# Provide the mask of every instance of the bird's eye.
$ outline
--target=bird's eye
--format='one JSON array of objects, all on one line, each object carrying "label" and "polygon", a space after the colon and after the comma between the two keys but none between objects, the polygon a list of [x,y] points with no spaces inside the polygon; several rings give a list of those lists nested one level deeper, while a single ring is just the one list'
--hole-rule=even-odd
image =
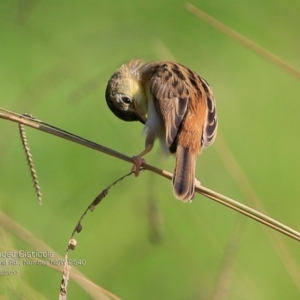
[{"label": "bird's eye", "polygon": [[121,98],[123,103],[128,104],[132,103],[131,102],[130,98],[125,96],[124,96]]}]

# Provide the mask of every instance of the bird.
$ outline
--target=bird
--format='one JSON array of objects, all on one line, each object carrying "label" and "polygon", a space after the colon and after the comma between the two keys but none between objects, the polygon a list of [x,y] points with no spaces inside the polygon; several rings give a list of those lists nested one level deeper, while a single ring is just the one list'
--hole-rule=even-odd
[{"label": "bird", "polygon": [[143,156],[151,151],[157,138],[160,142],[163,151],[177,156],[172,179],[174,197],[184,202],[191,202],[194,197],[196,180],[195,176],[196,160],[202,149],[212,144],[216,138],[218,123],[215,99],[208,83],[205,79],[187,67],[179,63],[170,61],[152,61],[145,63],[139,59],[134,59],[118,68],[111,77],[108,82],[105,93],[106,103],[115,116],[125,121],[138,121],[144,124],[144,131],[146,135],[144,151],[133,157],[134,163],[132,170],[138,176],[140,167],[144,161]]}]

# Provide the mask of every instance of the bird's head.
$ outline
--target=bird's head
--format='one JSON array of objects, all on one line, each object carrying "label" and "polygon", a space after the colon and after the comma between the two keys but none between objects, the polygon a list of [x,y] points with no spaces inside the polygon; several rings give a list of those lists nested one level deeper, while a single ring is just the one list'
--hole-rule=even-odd
[{"label": "bird's head", "polygon": [[139,121],[144,124],[146,123],[147,106],[147,102],[144,89],[141,82],[138,69],[141,65],[141,61],[133,61],[126,65],[122,65],[112,76],[108,83],[105,95],[107,104],[111,111],[119,118],[125,121]]}]

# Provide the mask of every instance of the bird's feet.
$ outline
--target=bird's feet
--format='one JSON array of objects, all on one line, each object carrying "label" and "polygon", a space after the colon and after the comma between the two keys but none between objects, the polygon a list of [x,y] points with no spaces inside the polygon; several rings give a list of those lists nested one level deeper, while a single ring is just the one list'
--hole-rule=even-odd
[{"label": "bird's feet", "polygon": [[134,172],[136,178],[137,177],[139,176],[140,169],[142,164],[145,163],[145,159],[142,157],[138,156],[134,156],[133,158],[134,162],[134,164],[132,168],[131,169],[132,172]]}]

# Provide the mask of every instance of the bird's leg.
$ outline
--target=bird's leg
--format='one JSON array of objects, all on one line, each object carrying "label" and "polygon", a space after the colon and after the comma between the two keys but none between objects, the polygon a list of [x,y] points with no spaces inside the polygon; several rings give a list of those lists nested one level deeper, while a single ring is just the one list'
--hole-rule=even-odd
[{"label": "bird's leg", "polygon": [[143,158],[143,156],[152,150],[154,144],[154,140],[155,140],[154,134],[148,133],[146,138],[145,145],[145,149],[138,155],[133,157],[134,163],[133,167],[132,167],[131,171],[134,172],[135,176],[138,177],[141,165],[146,161]]}]

